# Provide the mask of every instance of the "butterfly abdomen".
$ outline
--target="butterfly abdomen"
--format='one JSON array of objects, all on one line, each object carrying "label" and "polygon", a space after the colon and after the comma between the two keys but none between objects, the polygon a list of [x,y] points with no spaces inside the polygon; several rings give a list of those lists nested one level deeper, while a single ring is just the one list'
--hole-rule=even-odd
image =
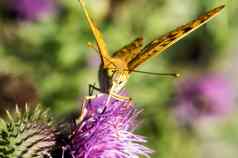
[{"label": "butterfly abdomen", "polygon": [[108,77],[107,69],[105,69],[103,65],[101,65],[98,72],[98,76],[100,88],[101,92],[106,93],[108,93],[110,88],[112,85],[111,77],[109,75]]}]

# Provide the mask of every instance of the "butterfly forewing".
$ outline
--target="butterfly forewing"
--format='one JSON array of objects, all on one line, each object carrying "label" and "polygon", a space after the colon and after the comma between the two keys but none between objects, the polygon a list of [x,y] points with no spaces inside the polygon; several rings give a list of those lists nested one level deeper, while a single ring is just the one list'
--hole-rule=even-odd
[{"label": "butterfly forewing", "polygon": [[136,57],[139,52],[141,51],[141,47],[143,46],[143,38],[141,37],[139,37],[137,38],[129,44],[115,52],[114,54],[113,52],[113,58],[119,58],[125,62],[127,64],[135,57]]},{"label": "butterfly forewing", "polygon": [[210,20],[214,17],[219,14],[219,13],[224,7],[224,5],[221,6],[216,8],[212,10],[192,21],[186,24],[181,26],[157,39],[152,41],[144,47],[140,53],[132,60],[129,62],[128,66],[129,70],[133,70],[143,63],[152,56],[156,54],[158,54],[162,52],[169,47],[187,35],[201,26]]},{"label": "butterfly forewing", "polygon": [[101,60],[103,63],[103,65],[108,65],[106,64],[110,63],[110,59],[111,59],[108,52],[107,47],[100,30],[98,28],[96,24],[90,16],[85,6],[85,4],[83,0],[79,0],[80,3],[82,7],[88,22],[92,32],[94,36],[97,43],[97,44],[99,51]]}]

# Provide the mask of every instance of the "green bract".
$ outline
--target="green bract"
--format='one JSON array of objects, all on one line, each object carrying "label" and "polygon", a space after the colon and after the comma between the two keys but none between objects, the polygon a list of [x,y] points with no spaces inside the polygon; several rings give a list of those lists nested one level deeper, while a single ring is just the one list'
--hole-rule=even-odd
[{"label": "green bract", "polygon": [[55,144],[56,140],[55,139],[55,130],[52,126],[52,122],[48,115],[48,111],[42,110],[40,106],[38,106],[33,110],[28,110],[27,105],[24,112],[20,112],[17,106],[16,111],[13,116],[7,111],[8,121],[1,119],[0,122],[0,158],[42,158],[46,155],[50,155],[50,151]]}]

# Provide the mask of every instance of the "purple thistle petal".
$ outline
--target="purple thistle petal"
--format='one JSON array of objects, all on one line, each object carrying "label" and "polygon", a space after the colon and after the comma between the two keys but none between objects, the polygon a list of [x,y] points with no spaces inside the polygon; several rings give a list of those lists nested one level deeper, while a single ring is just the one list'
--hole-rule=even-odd
[{"label": "purple thistle petal", "polygon": [[70,147],[72,155],[76,158],[139,158],[139,156],[143,156],[148,157],[153,151],[141,144],[147,142],[142,136],[136,135],[132,133],[135,127],[136,116],[138,116],[139,111],[135,109],[134,104],[130,101],[121,101],[111,98],[110,102],[105,106],[109,95],[103,94],[87,102],[85,108],[86,112],[87,111],[80,125],[76,128],[74,133],[71,138],[71,142]]}]

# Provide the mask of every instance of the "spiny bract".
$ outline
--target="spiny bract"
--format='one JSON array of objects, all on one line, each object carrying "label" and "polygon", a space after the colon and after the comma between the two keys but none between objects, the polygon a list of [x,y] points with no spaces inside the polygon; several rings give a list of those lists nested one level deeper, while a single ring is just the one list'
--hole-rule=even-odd
[{"label": "spiny bract", "polygon": [[50,156],[50,151],[55,144],[56,140],[55,139],[55,130],[52,126],[52,122],[48,115],[48,111],[44,110],[38,105],[34,110],[28,110],[27,105],[24,113],[21,113],[17,106],[14,114],[14,118],[7,110],[8,122],[0,118],[0,158],[42,158],[46,155]]}]

